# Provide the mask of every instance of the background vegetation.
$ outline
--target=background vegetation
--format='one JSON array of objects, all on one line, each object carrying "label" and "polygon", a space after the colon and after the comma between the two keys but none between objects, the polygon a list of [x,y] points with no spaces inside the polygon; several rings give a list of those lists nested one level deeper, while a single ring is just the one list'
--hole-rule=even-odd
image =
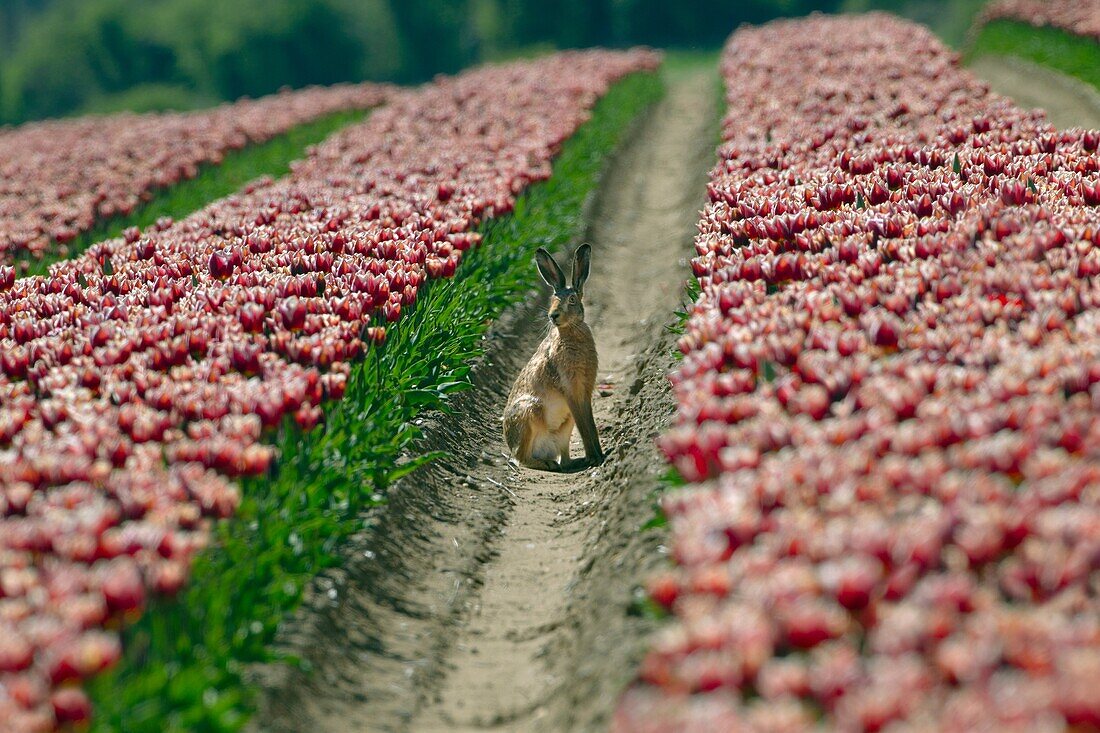
[{"label": "background vegetation", "polygon": [[780,15],[886,8],[916,17],[940,29],[949,40],[960,41],[980,0],[553,0],[147,0],[0,0],[0,124],[91,111],[189,108],[272,92],[281,87],[369,79],[413,83],[475,63],[545,48],[646,44],[665,47],[716,48],[739,22],[761,22]]},{"label": "background vegetation", "polygon": [[1015,56],[1055,69],[1100,88],[1100,45],[1091,39],[1073,35],[1056,28],[1036,28],[1026,24],[1007,20],[997,20],[983,26],[968,51],[971,56],[989,55],[994,56]]}]

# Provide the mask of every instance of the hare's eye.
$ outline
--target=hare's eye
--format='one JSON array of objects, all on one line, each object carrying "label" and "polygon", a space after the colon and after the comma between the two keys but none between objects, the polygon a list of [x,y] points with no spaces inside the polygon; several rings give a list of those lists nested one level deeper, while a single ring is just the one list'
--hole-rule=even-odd
[{"label": "hare's eye", "polygon": [[577,296],[574,294],[569,296],[569,303],[574,305],[577,301]]}]

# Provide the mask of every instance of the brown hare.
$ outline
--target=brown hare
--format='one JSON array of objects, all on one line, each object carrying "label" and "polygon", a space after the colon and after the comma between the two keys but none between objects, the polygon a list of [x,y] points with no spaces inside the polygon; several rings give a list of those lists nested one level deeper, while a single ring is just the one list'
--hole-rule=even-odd
[{"label": "brown hare", "polygon": [[[517,378],[507,401],[503,417],[505,439],[514,457],[526,467],[552,471],[571,471],[601,463],[604,457],[593,415],[591,399],[597,373],[597,352],[591,331],[584,321],[583,289],[590,270],[591,247],[585,243],[575,250],[572,263],[572,287],[568,286],[565,275],[550,254],[543,247],[537,250],[536,263],[542,278],[553,288],[548,313],[552,328]],[[569,460],[570,438],[575,423],[578,428],[585,448],[585,459]]]}]

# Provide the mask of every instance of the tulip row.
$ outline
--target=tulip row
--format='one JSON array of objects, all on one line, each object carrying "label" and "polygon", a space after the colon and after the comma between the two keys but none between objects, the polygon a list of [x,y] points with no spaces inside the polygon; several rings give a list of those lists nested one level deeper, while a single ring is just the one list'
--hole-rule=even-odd
[{"label": "tulip row", "polygon": [[1072,34],[1100,41],[1100,0],[996,0],[984,8],[978,22],[984,23],[994,20],[1010,20],[1023,22],[1036,27],[1051,27],[1060,29]]},{"label": "tulip row", "polygon": [[464,251],[478,243],[477,222],[507,213],[528,184],[549,177],[551,159],[613,82],[632,72],[656,67],[654,53],[569,52],[538,61],[488,68],[391,96],[389,106],[320,146],[283,181],[264,181],[174,224],[166,222],[96,245],[76,259],[52,265],[49,276],[17,279],[9,266],[0,272],[0,717],[13,731],[45,730],[89,715],[87,700],[75,683],[113,664],[120,652],[116,636],[103,630],[140,614],[150,590],[171,595],[185,584],[191,559],[208,541],[211,519],[232,515],[240,499],[230,478],[264,473],[276,456],[262,441],[267,431],[290,419],[306,429],[321,420],[320,402],[342,396],[351,360],[386,336],[386,325],[415,303],[425,281],[453,275]]},{"label": "tulip row", "polygon": [[39,258],[51,254],[63,254],[67,244],[105,219],[129,215],[156,191],[195,177],[203,164],[219,164],[226,153],[268,140],[296,126],[339,111],[371,108],[384,102],[391,89],[385,85],[365,83],[284,92],[255,100],[245,100],[198,112],[101,116],[33,123],[0,131],[0,265],[19,257]]},{"label": "tulip row", "polygon": [[791,731],[829,729],[851,731],[1096,730],[1100,723],[1100,451],[1100,131],[1053,129],[1039,112],[1024,112],[957,67],[955,59],[927,30],[887,15],[785,21],[734,33],[721,58],[729,110],[692,261],[701,289],[680,343],[684,358],[672,379],[679,406],[677,426],[661,438],[661,447],[690,486],[664,499],[676,568],[652,580],[649,594],[675,617],[655,640],[617,714],[615,730],[636,733],[689,730]]}]

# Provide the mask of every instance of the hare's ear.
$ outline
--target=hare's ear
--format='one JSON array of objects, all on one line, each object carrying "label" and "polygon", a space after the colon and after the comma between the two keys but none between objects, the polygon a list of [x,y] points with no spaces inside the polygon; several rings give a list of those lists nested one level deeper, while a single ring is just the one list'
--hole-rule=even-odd
[{"label": "hare's ear", "polygon": [[540,247],[536,252],[536,263],[540,274],[546,283],[556,290],[563,290],[566,286],[566,282],[564,273],[553,258],[545,249]]},{"label": "hare's ear", "polygon": [[591,256],[591,248],[589,244],[582,244],[574,253],[572,265],[572,286],[578,293],[583,294],[583,286],[589,275]]}]

